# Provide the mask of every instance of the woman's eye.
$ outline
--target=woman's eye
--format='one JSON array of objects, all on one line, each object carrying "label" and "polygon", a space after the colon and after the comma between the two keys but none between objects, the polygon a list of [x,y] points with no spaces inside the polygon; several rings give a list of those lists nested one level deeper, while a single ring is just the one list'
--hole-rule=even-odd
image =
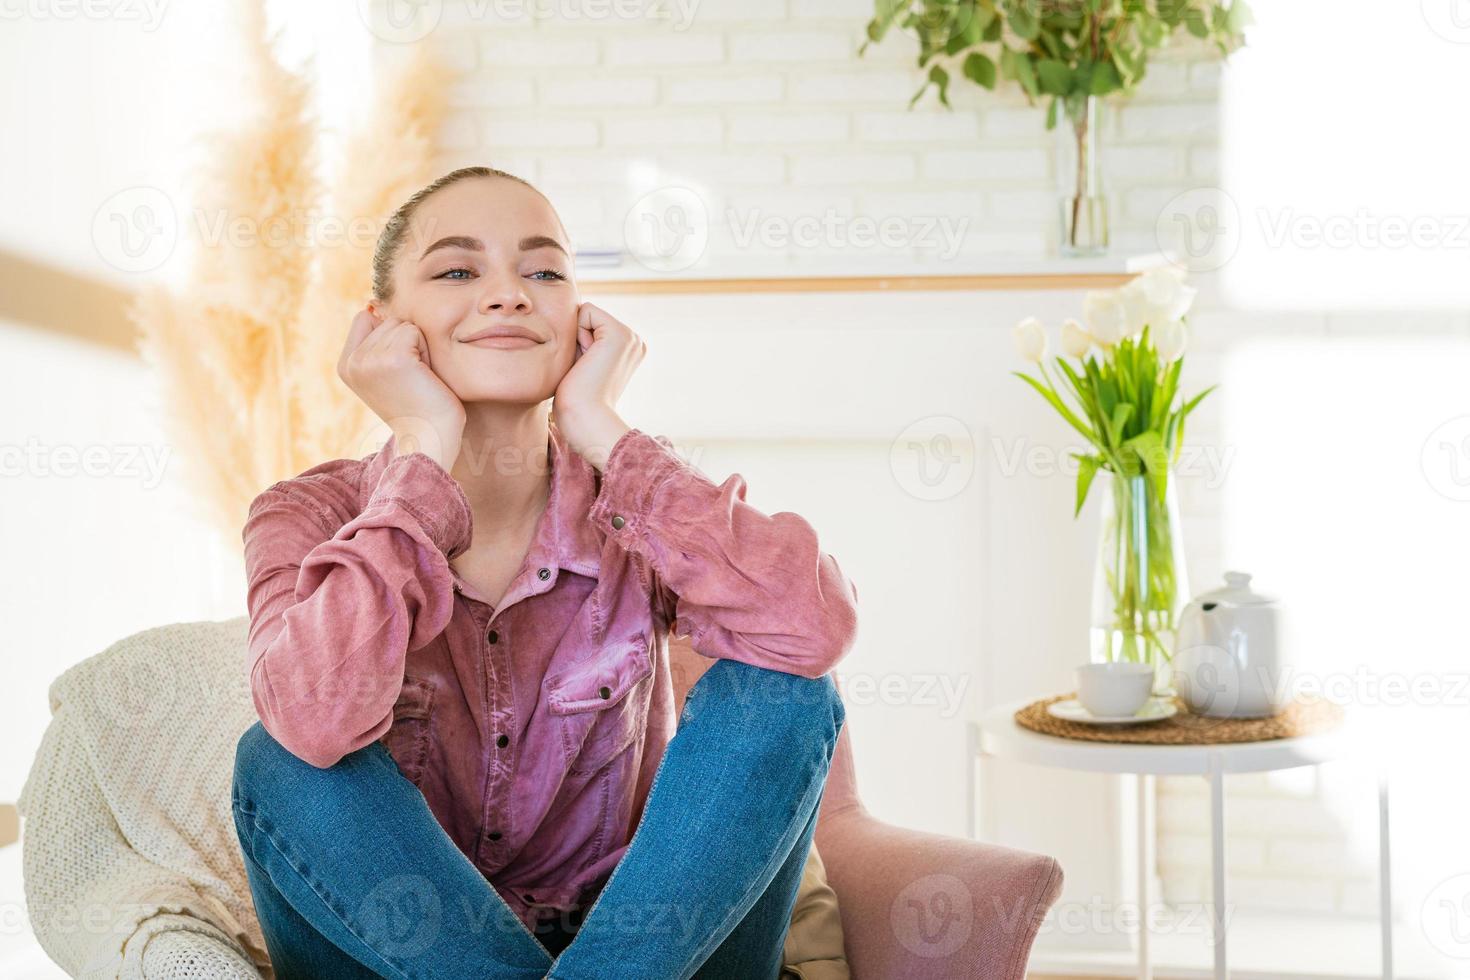
[{"label": "woman's eye", "polygon": [[[452,279],[461,281],[474,275],[474,270],[464,267],[457,267],[446,271],[434,277],[436,279]],[[566,281],[567,276],[554,269],[549,268],[535,271],[530,275],[534,277],[541,276],[549,276],[556,280]],[[464,276],[457,276],[456,273],[464,273]]]}]

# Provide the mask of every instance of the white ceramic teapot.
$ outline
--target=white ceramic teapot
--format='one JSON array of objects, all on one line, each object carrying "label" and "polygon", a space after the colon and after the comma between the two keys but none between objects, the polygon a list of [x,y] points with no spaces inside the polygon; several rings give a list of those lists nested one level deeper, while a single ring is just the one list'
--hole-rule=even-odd
[{"label": "white ceramic teapot", "polygon": [[1250,574],[1228,570],[1225,587],[1200,594],[1182,610],[1176,634],[1176,650],[1173,660],[1174,683],[1193,712],[1212,717],[1262,717],[1274,714],[1287,705],[1287,666],[1279,643],[1281,607],[1276,599],[1250,590]]}]

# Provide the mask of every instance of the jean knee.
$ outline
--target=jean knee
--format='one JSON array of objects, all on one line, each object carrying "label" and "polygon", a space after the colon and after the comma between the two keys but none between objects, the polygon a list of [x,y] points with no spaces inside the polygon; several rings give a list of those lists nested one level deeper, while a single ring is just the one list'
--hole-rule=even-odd
[{"label": "jean knee", "polygon": [[846,710],[833,675],[829,673],[813,678],[727,659],[719,659],[700,680],[711,680],[709,686],[736,700],[745,710],[759,710],[764,729],[776,740],[785,743],[807,737],[834,745],[845,719]]},{"label": "jean knee", "polygon": [[283,757],[290,754],[264,727],[258,719],[245,729],[237,741],[235,750],[233,776],[233,794],[237,807],[243,790],[256,790],[262,777],[285,761]]}]

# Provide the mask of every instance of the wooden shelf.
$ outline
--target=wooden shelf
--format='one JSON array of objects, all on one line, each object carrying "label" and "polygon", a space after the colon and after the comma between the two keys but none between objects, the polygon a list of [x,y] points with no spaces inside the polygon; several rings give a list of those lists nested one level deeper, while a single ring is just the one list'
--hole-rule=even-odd
[{"label": "wooden shelf", "polygon": [[1056,257],[1005,257],[946,262],[905,260],[901,258],[857,260],[823,257],[799,260],[779,257],[702,262],[698,267],[663,274],[628,257],[615,267],[578,263],[576,273],[579,289],[586,294],[653,294],[863,292],[1105,289],[1123,284],[1143,270],[1169,261],[1163,253],[1072,259]]}]

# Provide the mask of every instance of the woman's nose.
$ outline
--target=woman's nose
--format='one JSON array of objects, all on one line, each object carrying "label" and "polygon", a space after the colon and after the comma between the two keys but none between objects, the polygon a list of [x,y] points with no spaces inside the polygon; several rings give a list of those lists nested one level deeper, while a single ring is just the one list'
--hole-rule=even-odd
[{"label": "woman's nose", "polygon": [[478,309],[482,312],[493,310],[524,310],[529,308],[529,301],[518,277],[496,277],[487,275],[482,279],[483,285]]}]

